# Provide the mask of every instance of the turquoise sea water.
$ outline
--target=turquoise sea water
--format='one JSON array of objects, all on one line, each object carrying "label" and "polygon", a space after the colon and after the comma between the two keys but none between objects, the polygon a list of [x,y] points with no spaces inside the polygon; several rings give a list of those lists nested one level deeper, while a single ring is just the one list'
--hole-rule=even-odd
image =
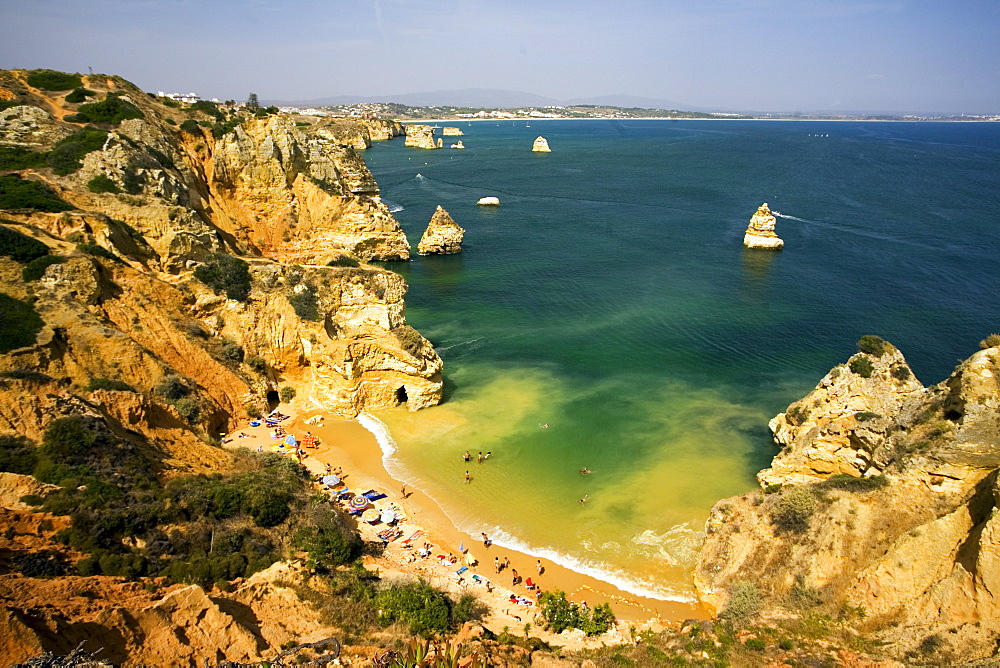
[{"label": "turquoise sea water", "polygon": [[[401,139],[378,143],[364,156],[414,246],[439,203],[467,230],[464,253],[389,264],[409,281],[408,321],[434,343],[445,362],[446,403],[418,413],[379,411],[397,446],[387,463],[398,475],[432,495],[460,527],[596,575],[632,591],[669,599],[690,597],[689,577],[709,509],[716,500],[755,488],[754,475],[776,453],[765,423],[806,392],[834,365],[848,358],[861,334],[877,333],[900,347],[923,383],[937,383],[989,333],[1000,329],[1000,124],[953,124],[601,120],[461,123],[465,151],[405,149]],[[741,240],[751,214],[764,201],[781,214],[776,229],[787,245],[782,252],[744,251]],[[538,134],[548,138],[552,154],[529,151]],[[498,195],[500,208],[476,207],[478,198]],[[483,465],[474,460],[478,451],[494,453]],[[467,467],[460,458],[468,448],[474,459]]]}]

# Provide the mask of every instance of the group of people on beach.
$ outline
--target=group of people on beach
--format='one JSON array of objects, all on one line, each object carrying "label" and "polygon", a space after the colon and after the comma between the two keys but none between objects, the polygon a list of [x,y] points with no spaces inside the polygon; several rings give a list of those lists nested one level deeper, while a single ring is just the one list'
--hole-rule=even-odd
[{"label": "group of people on beach", "polygon": [[[477,457],[477,463],[481,463],[493,456],[492,452],[488,450],[485,454],[481,451],[479,451]],[[470,470],[466,469],[464,477],[466,483],[470,483],[472,478]],[[467,463],[471,461],[471,453],[467,450],[463,455],[463,461]]]}]

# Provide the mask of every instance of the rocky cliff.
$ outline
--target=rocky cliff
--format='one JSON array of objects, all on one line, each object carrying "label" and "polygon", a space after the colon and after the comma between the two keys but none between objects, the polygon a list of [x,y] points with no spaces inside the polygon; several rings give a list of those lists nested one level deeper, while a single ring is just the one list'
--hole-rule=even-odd
[{"label": "rocky cliff", "polygon": [[445,209],[439,205],[432,217],[418,245],[418,253],[422,255],[427,254],[444,254],[461,252],[461,244],[464,236],[465,230],[456,223]]},{"label": "rocky cliff", "polygon": [[407,124],[405,128],[406,137],[404,146],[427,149],[434,149],[441,148],[441,144],[435,141],[434,134],[435,130],[432,126],[420,124]]},{"label": "rocky cliff", "polygon": [[1000,526],[998,472],[1000,462],[1000,348],[988,347],[968,358],[946,381],[926,388],[916,380],[899,351],[876,337],[863,337],[858,354],[832,370],[811,393],[771,421],[770,426],[782,450],[759,476],[764,490],[717,503],[706,526],[707,537],[694,579],[701,598],[720,611],[745,603],[748,589],[762,598],[765,611],[773,615],[839,614],[848,609],[864,619],[859,630],[884,642],[901,658],[920,656],[935,665],[993,656],[1000,638]]},{"label": "rocky cliff", "polygon": [[776,219],[765,202],[759,208],[751,218],[744,239],[744,246],[748,248],[781,249],[785,243],[778,237],[774,230]]}]

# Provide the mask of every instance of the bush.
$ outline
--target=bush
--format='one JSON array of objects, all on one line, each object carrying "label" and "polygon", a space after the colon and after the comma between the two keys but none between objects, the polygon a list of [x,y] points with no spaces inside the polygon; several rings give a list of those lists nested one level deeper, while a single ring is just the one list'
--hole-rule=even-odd
[{"label": "bush", "polygon": [[415,356],[423,344],[424,340],[418,331],[408,325],[402,325],[392,330],[391,331],[400,343],[404,350]]},{"label": "bush", "polygon": [[196,134],[200,133],[200,127],[196,121],[192,119],[188,119],[181,122],[180,129],[185,132],[192,134]]},{"label": "bush", "polygon": [[265,359],[257,354],[246,358],[246,363],[251,369],[260,374],[264,374],[267,369],[267,364]]},{"label": "bush", "polygon": [[22,103],[18,99],[10,100],[6,100],[0,99],[0,111],[1,111],[17,106],[22,106]]},{"label": "bush", "polygon": [[96,128],[84,128],[59,141],[47,155],[46,160],[58,175],[66,175],[77,171],[82,165],[81,159],[90,152],[103,148],[107,138],[107,132]]},{"label": "bush", "polygon": [[15,556],[12,561],[15,569],[26,577],[57,577],[65,575],[69,569],[69,563],[66,557],[58,552],[51,550],[38,550]]},{"label": "bush", "polygon": [[772,522],[776,533],[789,532],[799,534],[804,533],[809,527],[809,521],[817,503],[816,497],[811,489],[807,487],[796,486],[794,487],[785,487],[775,499],[770,509]]},{"label": "bush", "polygon": [[981,349],[985,349],[995,347],[1000,347],[1000,334],[993,333],[989,335],[983,340],[979,344]]},{"label": "bush", "polygon": [[746,620],[756,616],[759,612],[763,604],[763,598],[755,583],[745,580],[734,581],[730,589],[729,603],[720,615],[721,618],[739,620]]},{"label": "bush", "polygon": [[565,593],[559,589],[549,592],[544,592],[539,602],[539,613],[547,629],[555,633],[559,633],[566,629],[575,628],[582,629],[587,636],[598,635],[607,631],[614,624],[615,618],[608,604],[604,604],[596,606],[593,613],[568,600]]},{"label": "bush", "polygon": [[190,389],[176,376],[166,376],[156,387],[155,391],[169,401],[175,401],[190,394]]},{"label": "bush", "polygon": [[288,296],[288,300],[295,312],[301,319],[309,321],[315,321],[319,319],[319,306],[315,287],[310,285],[306,284],[300,292],[296,292]]},{"label": "bush", "polygon": [[298,547],[308,552],[310,560],[315,567],[329,571],[340,565],[349,563],[361,554],[363,544],[359,537],[345,525],[340,525],[332,512],[328,512],[318,520],[299,530],[295,540]]},{"label": "bush", "polygon": [[46,157],[47,153],[43,152],[35,151],[20,147],[8,146],[0,146],[0,169],[5,170],[19,170],[46,166]]},{"label": "bush", "polygon": [[216,123],[212,125],[212,133],[214,138],[219,138],[231,132],[240,125],[241,121],[240,117],[234,117],[223,123]]},{"label": "bush", "polygon": [[33,345],[39,332],[45,324],[32,305],[9,296],[0,292],[0,353],[6,353],[15,349]]},{"label": "bush", "polygon": [[874,370],[874,364],[868,357],[860,356],[851,360],[849,364],[850,370],[855,373],[864,378],[870,378]]},{"label": "bush", "polygon": [[855,477],[848,474],[836,474],[819,484],[825,488],[839,489],[851,492],[857,492],[861,493],[874,491],[886,487],[889,483],[888,479],[883,475],[864,477]]},{"label": "bush", "polygon": [[909,379],[912,375],[910,370],[905,366],[900,365],[895,367],[891,372],[891,375],[896,379],[901,381],[905,381]]},{"label": "bush", "polygon": [[80,87],[81,88],[76,88],[64,98],[65,102],[72,103],[74,104],[84,102],[87,97],[92,97],[96,95],[95,91],[90,90]]},{"label": "bush", "polygon": [[481,620],[488,610],[476,597],[470,594],[465,594],[459,600],[452,609],[451,614],[452,627],[460,627],[469,621],[477,621]]},{"label": "bush", "polygon": [[889,344],[880,337],[873,335],[865,335],[860,338],[857,345],[859,351],[878,357],[882,356],[888,349]]},{"label": "bush", "polygon": [[327,265],[331,267],[356,267],[360,266],[360,262],[352,256],[344,254],[346,255],[341,255],[329,261]]},{"label": "bush", "polygon": [[113,124],[117,124],[128,119],[143,118],[143,113],[131,103],[120,98],[117,94],[109,93],[105,100],[81,105],[78,109],[77,117],[85,118],[88,122]]},{"label": "bush", "polygon": [[18,174],[0,175],[0,209],[30,209],[47,212],[61,212],[75,209],[75,207],[59,198],[47,185],[39,181],[23,179]]},{"label": "bush", "polygon": [[95,193],[110,193],[117,194],[122,192],[120,187],[108,176],[102,174],[94,177],[87,182],[87,187],[90,192]]},{"label": "bush", "polygon": [[224,291],[228,298],[243,302],[248,300],[252,281],[248,264],[242,259],[227,254],[214,254],[209,261],[195,268],[194,276],[217,292]]},{"label": "bush", "polygon": [[200,416],[201,408],[200,403],[193,397],[188,396],[178,399],[172,403],[178,412],[188,423],[193,424],[197,423]]},{"label": "bush", "polygon": [[280,389],[279,394],[280,401],[284,403],[287,403],[293,400],[296,395],[295,389],[289,386],[285,386]]},{"label": "bush", "polygon": [[39,279],[44,275],[45,271],[49,266],[66,262],[66,258],[58,255],[46,255],[33,260],[26,264],[22,271],[21,275],[24,282],[31,282]]},{"label": "bush", "polygon": [[288,494],[281,490],[264,487],[259,487],[251,490],[247,497],[246,504],[246,511],[253,519],[256,525],[262,527],[271,527],[281,523],[289,517],[291,511],[289,506],[291,499]]},{"label": "bush", "polygon": [[222,344],[220,351],[220,356],[225,362],[239,363],[243,361],[244,357],[244,349],[238,344],[234,342],[226,340]]},{"label": "bush", "polygon": [[30,440],[22,436],[0,435],[0,471],[8,472],[26,475],[30,475],[34,469],[37,461],[37,457],[34,446]]},{"label": "bush", "polygon": [[30,72],[26,79],[28,85],[40,89],[50,91],[60,91],[74,89],[82,86],[82,80],[79,74],[72,74],[46,69],[38,69]]},{"label": "bush", "polygon": [[225,116],[215,103],[208,100],[199,100],[191,105],[191,109],[203,112],[211,116],[220,122],[224,120]]},{"label": "bush", "polygon": [[90,380],[86,388],[87,391],[104,390],[120,391],[137,392],[134,388],[125,382],[118,380],[98,377]]},{"label": "bush", "polygon": [[[20,263],[26,263],[48,254],[50,249],[45,244],[16,230],[0,225],[0,255],[6,256]],[[1,219],[0,222],[9,222]]]},{"label": "bush", "polygon": [[766,644],[764,640],[757,638],[749,638],[744,643],[747,648],[751,650],[758,651],[762,651],[766,648]]},{"label": "bush", "polygon": [[386,625],[399,621],[408,623],[411,633],[426,637],[446,631],[450,625],[450,613],[449,600],[445,594],[431,587],[425,581],[403,585],[394,586],[376,594],[374,601],[380,612],[379,621]]}]

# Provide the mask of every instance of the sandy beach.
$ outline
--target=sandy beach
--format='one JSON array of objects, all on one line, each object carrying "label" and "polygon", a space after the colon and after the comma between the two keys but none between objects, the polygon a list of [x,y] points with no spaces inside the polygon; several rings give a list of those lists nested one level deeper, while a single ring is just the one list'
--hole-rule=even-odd
[{"label": "sandy beach", "polygon": [[[373,489],[387,495],[372,505],[380,511],[394,506],[405,518],[398,525],[401,536],[389,542],[382,557],[364,557],[365,566],[389,579],[418,577],[456,594],[472,593],[490,609],[483,625],[498,633],[508,626],[512,632],[523,632],[524,624],[534,621],[536,606],[522,603],[536,598],[526,585],[528,579],[545,591],[560,589],[572,600],[592,606],[609,602],[619,622],[617,628],[598,638],[584,640],[581,633],[553,636],[533,627],[532,634],[559,645],[586,645],[629,640],[629,628],[658,630],[690,618],[707,618],[705,611],[695,604],[656,600],[625,592],[610,584],[566,568],[558,564],[494,544],[484,545],[483,537],[461,533],[432,499],[400,480],[394,479],[383,466],[381,449],[373,434],[356,421],[331,418],[318,411],[297,411],[283,404],[280,411],[290,416],[279,424],[285,431],[300,440],[309,432],[320,440],[319,447],[305,449],[304,465],[314,474],[325,474],[328,463],[333,470],[341,469],[343,481],[355,494]],[[264,425],[257,427],[244,426],[226,437],[226,446],[275,451],[281,440],[273,438],[273,429]],[[371,525],[359,519],[358,526],[365,540],[379,540],[376,533],[387,528],[384,524]],[[509,567],[496,574],[495,559],[509,560]],[[426,542],[432,546],[429,557],[422,558],[418,552]],[[456,571],[467,564],[470,553],[477,561],[459,576]],[[518,585],[512,584],[515,570],[522,580]],[[438,556],[457,558],[453,565]],[[511,603],[511,594],[522,601]]]}]

